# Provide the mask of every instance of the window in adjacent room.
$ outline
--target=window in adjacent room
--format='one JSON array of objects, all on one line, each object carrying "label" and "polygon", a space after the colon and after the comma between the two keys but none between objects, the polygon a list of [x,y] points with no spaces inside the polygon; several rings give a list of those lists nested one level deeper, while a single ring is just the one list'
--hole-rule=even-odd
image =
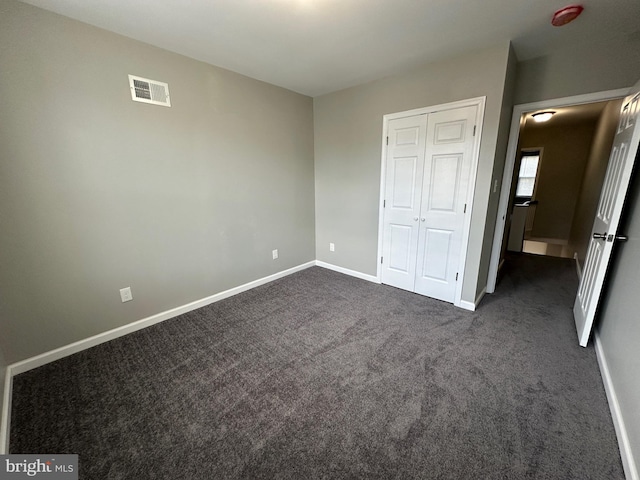
[{"label": "window in adjacent room", "polygon": [[541,150],[535,149],[537,150],[525,150],[521,152],[521,160],[516,189],[516,203],[523,203],[529,201],[531,201],[534,194],[537,176],[541,155]]}]

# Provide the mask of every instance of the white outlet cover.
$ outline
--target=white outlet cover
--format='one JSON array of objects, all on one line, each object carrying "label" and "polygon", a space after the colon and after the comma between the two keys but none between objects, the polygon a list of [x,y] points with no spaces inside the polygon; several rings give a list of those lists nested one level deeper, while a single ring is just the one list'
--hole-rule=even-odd
[{"label": "white outlet cover", "polygon": [[131,289],[130,287],[127,287],[120,289],[120,293],[121,299],[123,303],[126,302],[130,301],[133,299]]},{"label": "white outlet cover", "polygon": [[333,251],[331,252],[335,251],[335,245],[334,243],[330,243],[329,245],[330,251]]},{"label": "white outlet cover", "polygon": [[278,250],[276,249],[272,251],[272,256],[274,260],[278,258]]}]

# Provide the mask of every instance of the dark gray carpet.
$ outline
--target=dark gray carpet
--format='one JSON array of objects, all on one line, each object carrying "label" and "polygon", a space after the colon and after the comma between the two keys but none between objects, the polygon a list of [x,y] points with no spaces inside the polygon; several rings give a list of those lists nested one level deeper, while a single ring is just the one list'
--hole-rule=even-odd
[{"label": "dark gray carpet", "polygon": [[15,377],[11,432],[11,453],[79,453],[82,479],[222,479],[245,478],[286,479],[624,479],[618,448],[593,347],[579,348],[570,309],[577,284],[572,260],[524,256],[510,258],[497,293],[486,297],[478,312],[468,312],[444,303],[385,286],[381,286],[316,267]]}]

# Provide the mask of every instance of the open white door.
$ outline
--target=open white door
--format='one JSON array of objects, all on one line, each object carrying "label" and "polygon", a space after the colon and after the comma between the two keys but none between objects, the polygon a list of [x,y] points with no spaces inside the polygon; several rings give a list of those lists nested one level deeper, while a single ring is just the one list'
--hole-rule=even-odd
[{"label": "open white door", "polygon": [[630,95],[623,101],[618,129],[616,133],[593,227],[582,276],[573,310],[580,345],[584,347],[588,342],[605,279],[614,243],[619,239],[618,227],[640,141],[640,129],[638,125],[640,114],[640,81],[632,89]]}]

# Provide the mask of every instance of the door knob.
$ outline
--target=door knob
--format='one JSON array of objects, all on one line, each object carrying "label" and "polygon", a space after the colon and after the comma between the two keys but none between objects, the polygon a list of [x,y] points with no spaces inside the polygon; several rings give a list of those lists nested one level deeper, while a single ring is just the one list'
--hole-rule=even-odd
[{"label": "door knob", "polygon": [[425,218],[421,218],[421,221],[424,222],[425,220]]},{"label": "door knob", "polygon": [[592,236],[593,239],[600,240],[606,240],[607,236],[607,235],[606,231],[605,233],[594,233]]},{"label": "door knob", "polygon": [[414,217],[414,221],[418,221],[420,219],[418,217]]},{"label": "door knob", "polygon": [[620,242],[624,242],[628,240],[628,237],[623,235],[616,235],[610,234],[607,236],[607,240],[608,242],[612,242],[615,240]]}]

